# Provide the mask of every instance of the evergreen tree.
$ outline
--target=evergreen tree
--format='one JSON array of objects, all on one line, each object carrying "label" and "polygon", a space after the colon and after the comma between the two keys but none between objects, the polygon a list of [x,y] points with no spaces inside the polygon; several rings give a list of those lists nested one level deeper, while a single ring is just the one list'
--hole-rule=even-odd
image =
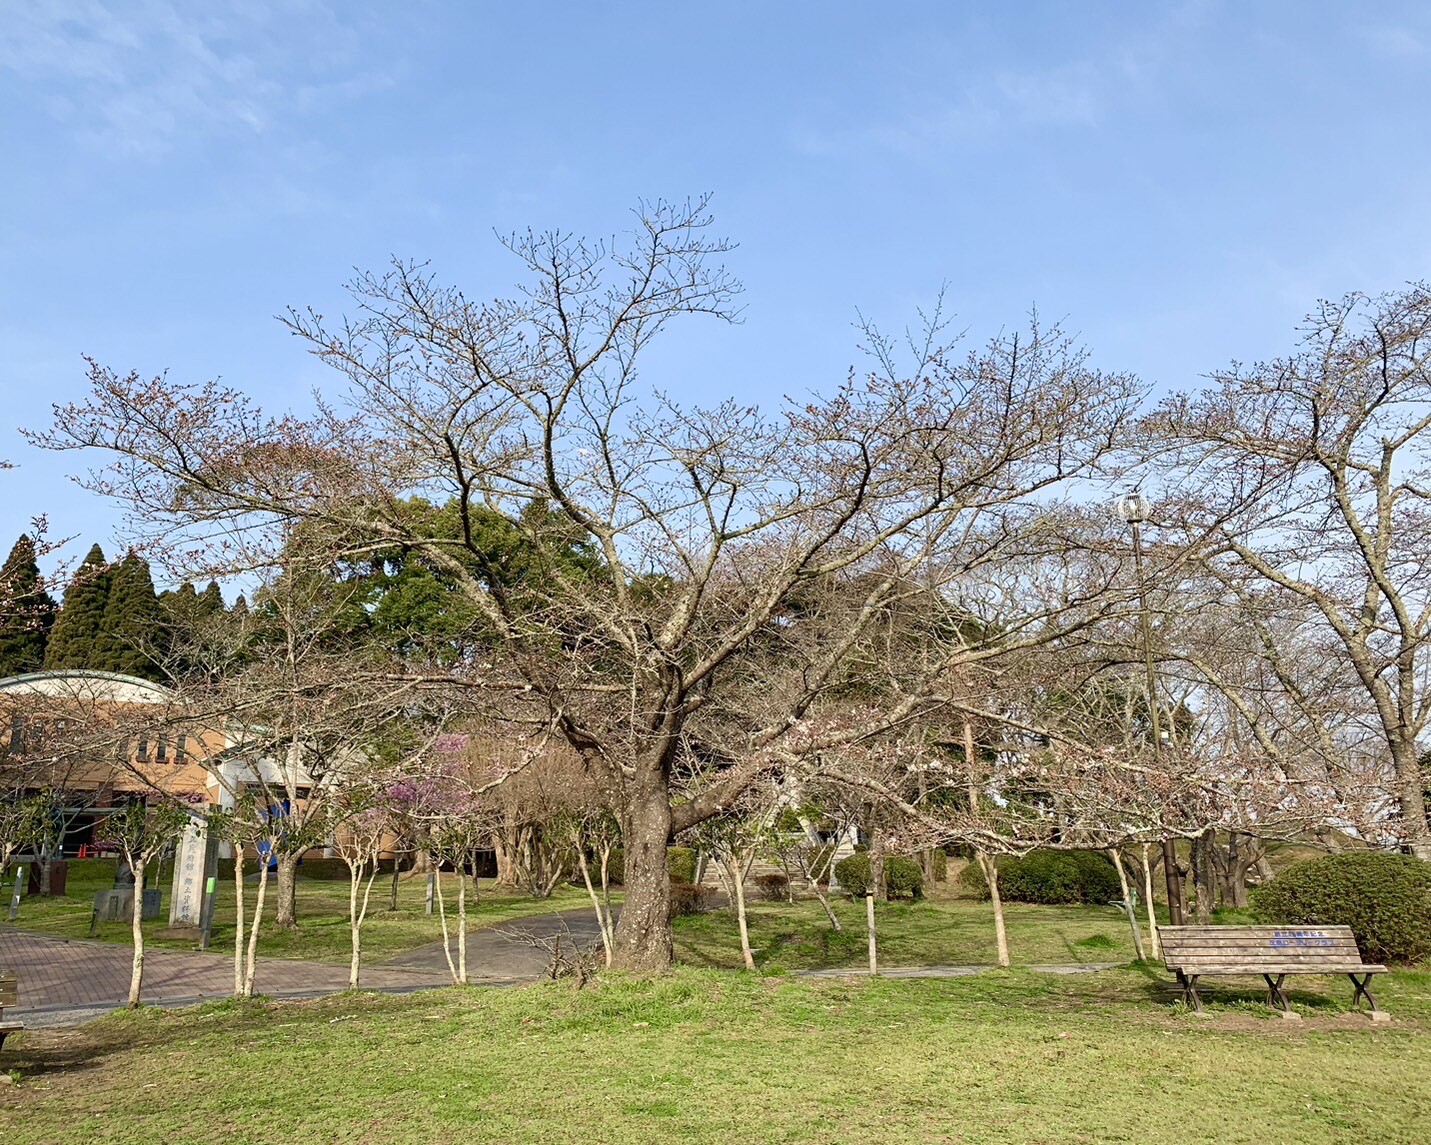
[{"label": "evergreen tree", "polygon": [[55,618],[56,606],[52,597],[44,590],[40,579],[34,542],[27,534],[21,534],[0,571],[0,678],[37,670],[44,664],[46,646]]},{"label": "evergreen tree", "polygon": [[103,618],[103,632],[95,642],[94,662],[89,666],[115,672],[154,679],[162,677],[156,658],[162,654],[164,631],[160,607],[147,561],[132,552],[115,568]]},{"label": "evergreen tree", "polygon": [[48,669],[87,668],[95,667],[96,645],[103,640],[106,610],[114,569],[106,560],[100,547],[97,543],[90,550],[65,592],[62,605],[56,617],[45,652],[44,667]]},{"label": "evergreen tree", "polygon": [[198,605],[201,615],[207,616],[221,614],[225,608],[221,590],[215,581],[210,581],[204,591],[198,595]]}]

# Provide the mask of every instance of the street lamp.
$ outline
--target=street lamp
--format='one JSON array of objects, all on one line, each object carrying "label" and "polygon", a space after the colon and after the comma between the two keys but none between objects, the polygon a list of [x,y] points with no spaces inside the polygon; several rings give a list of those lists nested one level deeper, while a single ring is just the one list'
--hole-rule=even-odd
[{"label": "street lamp", "polygon": [[[1162,747],[1162,735],[1160,705],[1158,698],[1149,609],[1147,603],[1141,526],[1149,520],[1152,505],[1147,496],[1136,488],[1118,497],[1114,507],[1119,518],[1131,526],[1137,580],[1141,631],[1146,673],[1145,686],[1150,718],[1153,751],[1156,759]],[[1161,843],[1171,923],[1180,927],[1184,922],[1181,882],[1179,876],[1175,844],[1171,836],[1165,836]]]}]

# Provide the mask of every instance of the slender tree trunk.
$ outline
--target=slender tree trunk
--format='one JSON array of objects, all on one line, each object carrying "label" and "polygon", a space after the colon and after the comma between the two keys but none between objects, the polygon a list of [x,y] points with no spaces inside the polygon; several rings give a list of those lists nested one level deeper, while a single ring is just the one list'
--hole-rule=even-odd
[{"label": "slender tree trunk", "polygon": [[[1010,964],[1010,955],[1000,888],[997,858],[976,848],[975,855],[986,882],[994,915],[997,958],[999,966],[1007,968]],[[970,813],[976,812],[979,804],[979,791],[974,780],[976,756],[976,749],[972,722],[966,718],[962,725],[964,754],[968,778],[968,797]]]},{"label": "slender tree trunk", "polygon": [[1215,897],[1211,852],[1213,830],[1210,828],[1192,840],[1192,868],[1197,899],[1196,906],[1196,919],[1199,924],[1204,925],[1210,923]]},{"label": "slender tree trunk", "polygon": [[876,837],[875,830],[872,826],[870,832],[871,839],[869,852],[871,885],[877,897],[882,901],[888,901],[888,893],[885,875],[885,857],[882,845],[882,840]]},{"label": "slender tree trunk", "polygon": [[[458,913],[458,985],[468,985],[467,952],[466,944],[467,928],[467,874],[464,863],[460,860],[454,864],[459,882]],[[474,897],[475,895],[475,873],[474,876]]]},{"label": "slender tree trunk", "polygon": [[244,978],[245,916],[244,859],[241,843],[235,843],[233,847],[234,855],[234,877],[236,900],[236,926],[234,942],[234,997],[244,997]]},{"label": "slender tree trunk", "polygon": [[644,762],[638,764],[637,787],[622,815],[622,827],[625,844],[625,876],[626,896],[615,932],[616,946],[612,964],[619,968],[646,972],[667,970],[673,961],[673,944],[670,914],[670,885],[667,851],[671,828],[669,794],[666,782],[655,764]]},{"label": "slender tree trunk", "polygon": [[865,900],[866,904],[868,957],[869,971],[872,977],[878,974],[877,940],[876,925],[875,897],[872,886],[866,888]]},{"label": "slender tree trunk", "polygon": [[268,884],[269,864],[265,861],[259,864],[259,878],[247,947],[243,991],[243,997],[253,997],[256,968],[256,951]]},{"label": "slender tree trunk", "polygon": [[[822,876],[815,874],[810,879],[810,885],[825,912],[833,930],[839,933],[842,929],[838,918],[833,911],[830,900],[830,890],[829,885],[822,891],[820,884]],[[828,870],[824,872],[832,882],[833,879],[833,865],[834,847],[831,846],[829,855]]]},{"label": "slender tree trunk", "polygon": [[590,874],[589,867],[581,840],[577,839],[575,848],[579,869],[597,920],[602,939],[605,964],[610,968],[613,958],[612,944],[608,928],[608,918],[604,911],[602,902],[596,891]]},{"label": "slender tree trunk", "polygon": [[400,877],[400,855],[394,850],[392,877],[390,891],[390,903],[389,910],[395,913],[398,909],[399,885]]},{"label": "slender tree trunk", "polygon": [[145,955],[144,938],[142,928],[144,874],[146,863],[144,856],[130,860],[135,879],[131,915],[133,950],[130,981],[127,1004],[131,1008],[139,1007],[140,1003]]},{"label": "slender tree trunk", "polygon": [[732,899],[736,908],[739,933],[743,962],[747,970],[755,970],[752,948],[750,944],[744,884],[749,865],[744,856],[736,854],[722,856],[721,864],[725,871]]},{"label": "slender tree trunk", "polygon": [[1150,937],[1150,956],[1155,959],[1161,957],[1161,947],[1153,891],[1154,885],[1149,853],[1149,844],[1143,843],[1141,847],[1141,864],[1145,901]]},{"label": "slender tree trunk", "polygon": [[296,904],[296,869],[300,856],[296,853],[291,854],[283,853],[278,856],[277,865],[277,893],[278,901],[274,924],[281,929],[292,929],[297,927]]},{"label": "slender tree trunk", "polygon": [[[357,989],[359,985],[361,949],[360,933],[362,920],[358,907],[358,892],[362,877],[363,863],[348,863],[350,874],[350,937],[351,945],[349,989]],[[372,884],[369,880],[369,890]]]},{"label": "slender tree trunk", "polygon": [[445,909],[445,896],[439,879],[436,891],[436,896],[442,940],[443,952],[454,984],[461,984],[458,969],[454,961]]},{"label": "slender tree trunk", "polygon": [[997,957],[999,966],[1007,968],[1011,964],[1005,919],[999,883],[999,874],[996,856],[989,855],[982,851],[976,851],[976,858],[984,875],[989,892],[994,917]]},{"label": "slender tree trunk", "polygon": [[1146,957],[1135,905],[1132,900],[1132,893],[1120,852],[1117,847],[1109,848],[1108,853],[1116,868],[1123,897],[1124,909],[1131,928],[1136,957],[1139,962],[1145,961]]}]

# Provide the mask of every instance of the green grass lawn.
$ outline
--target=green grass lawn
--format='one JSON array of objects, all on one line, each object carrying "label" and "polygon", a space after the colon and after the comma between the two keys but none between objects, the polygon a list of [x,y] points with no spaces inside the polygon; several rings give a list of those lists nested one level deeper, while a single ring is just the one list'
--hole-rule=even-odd
[{"label": "green grass lawn", "polygon": [[1342,1011],[1339,991],[1302,987],[1294,997],[1305,1021],[1285,1022],[1255,1003],[1256,991],[1225,991],[1206,1018],[1195,1018],[1170,1005],[1152,973],[1123,969],[1074,978],[1014,971],[944,981],[773,978],[744,972],[686,969],[653,981],[607,975],[580,992],[565,982],[515,989],[453,988],[400,997],[349,994],[306,1003],[216,1004],[174,1012],[118,1013],[75,1031],[31,1031],[7,1043],[0,1064],[18,1083],[0,1087],[0,1140],[10,1143],[94,1141],[470,1142],[1055,1142],[1222,1143],[1424,1143],[1431,1110],[1431,974],[1397,973],[1382,984],[1383,1004],[1398,1020],[1386,1027]]},{"label": "green grass lawn", "polygon": [[[284,932],[267,924],[261,932],[258,953],[265,956],[347,963],[349,955],[348,882],[300,878],[297,887],[299,929]],[[375,962],[422,945],[442,940],[436,908],[431,916],[425,913],[426,880],[422,877],[400,880],[398,910],[389,912],[391,878],[381,875],[375,884],[362,936],[365,962]],[[114,860],[71,861],[65,896],[23,897],[15,926],[73,938],[88,937],[95,892],[113,886]],[[561,885],[550,899],[540,900],[507,889],[493,890],[492,880],[483,880],[475,904],[469,891],[469,926],[486,926],[511,919],[589,905],[585,890]],[[211,949],[231,950],[234,936],[234,888],[231,880],[219,880]],[[146,943],[156,948],[193,950],[197,945],[190,936],[175,936],[167,930],[169,891],[166,866],[163,882],[164,909],[160,918],[145,924]],[[100,924],[95,938],[128,944],[131,938],[128,921]],[[452,931],[456,931],[456,875],[443,875]],[[264,917],[271,922],[276,904],[276,883],[270,879]],[[251,914],[257,885],[251,881],[246,887],[246,908]]]},{"label": "green grass lawn", "polygon": [[[974,965],[997,963],[992,908],[976,899],[955,897],[941,887],[944,897],[877,904],[879,964],[887,966]],[[868,966],[865,903],[838,898],[831,903],[844,929],[835,933],[816,900],[800,900],[795,903],[752,903],[747,911],[757,967],[765,971]],[[1011,958],[1015,965],[1128,962],[1136,956],[1125,914],[1108,907],[1049,907],[1009,904],[1005,908]],[[736,916],[724,909],[676,920],[677,956],[688,965],[737,968],[741,963]]]}]

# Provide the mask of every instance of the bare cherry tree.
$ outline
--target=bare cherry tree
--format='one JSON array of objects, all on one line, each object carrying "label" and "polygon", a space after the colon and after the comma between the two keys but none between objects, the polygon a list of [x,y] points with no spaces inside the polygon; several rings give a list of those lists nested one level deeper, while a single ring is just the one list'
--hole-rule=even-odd
[{"label": "bare cherry tree", "polygon": [[[1059,498],[1114,448],[1139,397],[1130,378],[1095,372],[1063,333],[1034,324],[969,354],[948,343],[937,312],[905,349],[866,328],[870,367],[825,396],[805,396],[764,412],[730,400],[704,408],[640,388],[642,352],[670,321],[691,314],[733,321],[739,285],[720,263],[729,246],[710,236],[705,200],[643,207],[628,239],[591,243],[557,232],[516,234],[508,243],[526,279],[513,297],[479,304],[411,263],[357,279],[354,317],[333,325],[314,313],[292,313],[289,328],[348,380],[347,391],[313,418],[267,417],[235,390],[126,375],[94,365],[89,399],[59,409],[42,445],[107,450],[115,463],[90,484],[127,502],[137,531],[206,540],[285,522],[329,537],[345,561],[397,547],[419,554],[460,589],[484,632],[477,652],[443,673],[468,679],[477,706],[501,694],[506,716],[556,731],[582,760],[621,819],[627,896],[616,931],[617,965],[656,970],[672,960],[665,849],[673,836],[729,808],[763,772],[894,727],[919,713],[953,665],[983,656],[980,639],[953,629],[918,671],[907,671],[901,698],[837,725],[811,716],[904,595],[1042,552],[1057,560]],[[1043,640],[1060,621],[1047,615],[1024,631]],[[747,685],[762,673],[771,685],[761,693]]]},{"label": "bare cherry tree", "polygon": [[[1187,490],[1171,527],[1207,537],[1204,560],[1208,569],[1244,601],[1261,597],[1275,612],[1300,603],[1312,611],[1324,634],[1319,643],[1346,665],[1364,695],[1394,771],[1401,839],[1414,854],[1431,859],[1422,752],[1431,706],[1426,680],[1431,647],[1431,519],[1426,512],[1428,451],[1431,447],[1431,291],[1419,283],[1399,293],[1372,298],[1354,294],[1322,305],[1308,318],[1299,347],[1285,357],[1219,372],[1208,391],[1171,397],[1148,423],[1151,448],[1170,450],[1169,476],[1175,488]],[[1284,664],[1289,651],[1269,624],[1262,651]]]}]

